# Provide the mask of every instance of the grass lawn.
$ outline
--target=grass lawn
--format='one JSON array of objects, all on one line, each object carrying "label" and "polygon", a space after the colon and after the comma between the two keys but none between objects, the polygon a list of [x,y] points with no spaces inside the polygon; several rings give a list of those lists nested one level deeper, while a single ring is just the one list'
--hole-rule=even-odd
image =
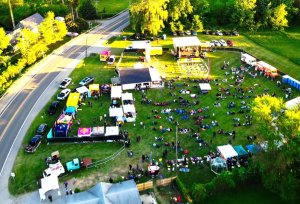
[{"label": "grass lawn", "polygon": [[111,0],[107,1],[103,0],[93,0],[97,10],[99,13],[112,14],[116,14],[128,8],[129,2],[131,0]]},{"label": "grass lawn", "polygon": [[[212,91],[206,95],[199,95],[198,99],[193,99],[188,95],[182,95],[178,92],[182,89],[189,89],[194,93],[199,94],[198,82],[189,82],[181,71],[168,50],[162,56],[152,57],[151,63],[158,68],[159,72],[167,78],[181,77],[182,79],[175,82],[175,90],[165,89],[149,89],[146,94],[149,99],[159,102],[172,101],[180,96],[192,102],[199,100],[200,104],[185,109],[189,111],[209,106],[208,110],[204,111],[201,115],[210,115],[210,118],[204,120],[203,124],[211,124],[212,120],[218,120],[219,127],[214,127],[205,131],[201,131],[201,138],[205,140],[210,144],[207,148],[199,147],[194,137],[188,136],[192,133],[177,135],[183,148],[189,150],[191,156],[204,156],[211,150],[215,150],[217,145],[227,144],[230,139],[234,145],[247,145],[246,136],[257,134],[259,141],[258,125],[234,127],[233,117],[241,118],[241,123],[245,122],[245,114],[227,115],[229,101],[235,101],[237,107],[230,110],[236,112],[240,110],[242,99],[249,105],[254,95],[263,93],[265,89],[269,89],[269,93],[276,93],[278,97],[283,97],[284,93],[280,88],[276,87],[276,83],[261,76],[255,79],[246,74],[246,79],[242,87],[253,87],[255,83],[261,85],[256,87],[251,98],[241,99],[235,99],[231,96],[219,101],[223,107],[217,109],[212,105],[216,100],[215,96],[219,88],[226,87],[234,81],[225,76],[225,70],[220,69],[224,61],[229,61],[231,67],[237,67],[241,65],[240,58],[240,53],[219,51],[214,53],[208,53],[211,65],[211,78],[219,80],[220,85],[212,84]],[[81,170],[64,176],[61,181],[76,177],[79,189],[85,189],[100,181],[107,181],[109,177],[127,176],[128,164],[138,164],[146,170],[147,164],[141,164],[140,159],[142,154],[151,155],[153,159],[161,158],[163,150],[167,149],[169,153],[167,159],[175,159],[175,151],[169,147],[154,148],[152,144],[157,143],[163,146],[162,142],[155,141],[155,137],[164,137],[164,141],[170,142],[175,141],[175,126],[173,122],[168,122],[165,115],[160,113],[165,107],[156,107],[139,103],[143,97],[141,92],[133,91],[136,108],[138,114],[136,123],[127,123],[121,128],[128,131],[132,141],[131,149],[134,153],[134,158],[128,158],[125,150],[115,160],[88,170]],[[9,187],[11,193],[15,195],[38,189],[36,182],[41,176],[46,166],[43,160],[54,151],[59,150],[64,164],[75,157],[91,157],[95,162],[107,157],[117,151],[123,145],[118,143],[58,144],[45,144],[45,141],[34,154],[26,154],[21,147],[13,170],[16,174],[16,181],[11,181]],[[109,66],[99,60],[98,56],[91,56],[78,66],[70,76],[74,83],[70,86],[71,90],[76,87],[80,80],[85,76],[94,75],[96,83],[110,83],[110,78],[116,75],[113,66]],[[81,127],[89,127],[97,125],[103,125],[103,121],[96,120],[101,116],[108,113],[108,109],[110,102],[110,96],[102,96],[98,101],[87,99],[93,103],[93,108],[83,105],[77,115],[81,119]],[[188,187],[197,182],[207,183],[214,176],[208,167],[191,166],[191,173],[187,174],[167,171],[165,164],[161,169],[162,176],[166,177],[178,174],[182,180]],[[289,60],[260,46],[255,46],[254,42],[243,36],[232,37],[237,46],[250,51],[253,54],[260,58],[264,56],[272,56],[270,64],[282,63],[272,59],[283,58],[289,64],[293,63]],[[25,137],[24,142],[24,147],[34,134],[36,129],[40,123],[46,123],[51,127],[59,114],[49,116],[45,113],[49,106],[49,102],[32,124]],[[107,42],[112,48],[112,53],[117,56],[116,62],[118,61],[123,49],[132,43],[128,41],[123,41],[119,36],[113,41]],[[179,121],[181,128],[192,128],[195,132],[200,130],[190,115],[188,120],[183,120],[181,115],[173,113],[174,119]],[[123,67],[130,67],[139,60],[137,54],[125,55],[119,66]],[[235,130],[237,136],[234,141],[230,136],[218,134],[216,138],[212,139],[212,132],[219,129],[230,131]],[[172,40],[169,36],[165,41],[152,42],[153,46],[160,45],[170,48],[172,47]],[[221,38],[216,36],[207,36],[199,34],[199,38],[204,41],[212,39]],[[172,132],[160,133],[159,128],[160,126],[173,128]],[[152,110],[157,109],[161,118],[155,119]],[[169,107],[173,109],[181,107],[176,103],[172,103]],[[72,127],[71,135],[76,134],[77,126]],[[138,144],[135,139],[139,135],[143,139]],[[145,123],[145,128],[139,126],[140,122]],[[189,87],[183,86],[184,81],[188,83]],[[225,78],[229,79],[227,83],[221,81]],[[230,92],[235,92],[234,88],[230,88]],[[130,36],[130,31],[123,33]],[[56,95],[51,99],[56,100]],[[292,97],[296,95],[294,90]],[[176,96],[169,94],[174,92]],[[64,101],[60,109],[63,109]],[[183,156],[181,151],[179,157]],[[153,126],[153,122],[158,123]]]}]

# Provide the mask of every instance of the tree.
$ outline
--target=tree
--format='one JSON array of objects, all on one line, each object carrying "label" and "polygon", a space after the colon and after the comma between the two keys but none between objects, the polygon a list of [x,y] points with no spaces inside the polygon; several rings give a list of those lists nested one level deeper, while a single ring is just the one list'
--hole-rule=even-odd
[{"label": "tree", "polygon": [[283,28],[288,26],[288,22],[287,18],[288,12],[286,10],[286,6],[285,4],[281,4],[275,8],[274,9],[270,19],[271,25],[273,29],[280,30],[282,30],[285,29]]},{"label": "tree", "polygon": [[193,16],[192,25],[192,29],[195,30],[199,31],[200,33],[203,29],[203,24],[201,20],[200,19],[199,15],[195,15]]},{"label": "tree", "polygon": [[10,44],[9,37],[7,36],[4,29],[0,27],[0,56],[4,49],[5,50]]},{"label": "tree", "polygon": [[159,31],[161,31],[164,27],[164,23],[167,19],[168,13],[167,8],[166,10],[168,0],[137,0],[131,4],[129,10],[130,10],[131,18],[133,29],[137,32],[141,31],[143,33],[146,31],[150,33],[150,34],[157,35]]},{"label": "tree", "polygon": [[[169,21],[170,25],[172,23],[171,29],[173,32],[177,30],[181,30],[182,31],[186,26],[186,29],[190,29],[191,25],[190,20],[188,20],[189,16],[191,19],[191,15],[193,11],[193,7],[191,4],[190,0],[170,0],[170,1],[168,4]],[[181,28],[182,26],[182,30]]]},{"label": "tree", "polygon": [[256,2],[257,8],[256,6],[255,21],[256,21],[258,25],[257,27],[267,27],[269,26],[269,22],[271,17],[272,10],[271,6],[272,4],[270,0],[257,0],[257,4]]},{"label": "tree", "polygon": [[236,0],[234,6],[234,11],[232,14],[232,18],[233,22],[238,24],[240,27],[244,27],[249,29],[252,30],[255,25],[254,16],[255,16],[256,0]]},{"label": "tree", "polygon": [[91,0],[84,0],[80,1],[80,6],[79,4],[78,10],[79,16],[80,16],[85,19],[88,20],[92,20],[97,18],[97,14],[96,9]]},{"label": "tree", "polygon": [[199,203],[203,202],[203,199],[204,201],[207,197],[207,193],[206,188],[202,185],[204,184],[202,184],[198,183],[200,184],[196,184],[193,186],[193,190],[192,193],[193,199]]}]

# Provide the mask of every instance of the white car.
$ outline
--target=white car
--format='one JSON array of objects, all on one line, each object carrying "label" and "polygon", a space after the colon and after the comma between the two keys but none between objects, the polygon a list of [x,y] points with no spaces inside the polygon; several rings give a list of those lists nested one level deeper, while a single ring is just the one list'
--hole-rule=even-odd
[{"label": "white car", "polygon": [[218,36],[223,36],[223,33],[219,30],[217,30],[215,34]]},{"label": "white car", "polygon": [[115,58],[115,55],[111,55],[108,60],[107,63],[107,64],[112,65],[114,64],[116,56]]},{"label": "white car", "polygon": [[225,40],[222,39],[218,42],[220,42],[221,46],[227,46],[227,44]]},{"label": "white car", "polygon": [[213,45],[216,46],[221,46],[220,42],[216,40],[212,40],[211,43],[215,44]]},{"label": "white car", "polygon": [[59,87],[62,88],[67,88],[67,86],[71,83],[72,79],[70,78],[65,78],[61,83]]},{"label": "white car", "polygon": [[75,32],[67,32],[67,34],[66,35],[70,37],[77,37],[79,34]]},{"label": "white car", "polygon": [[186,35],[191,35],[191,31],[188,30],[186,31],[185,32]]},{"label": "white car", "polygon": [[65,100],[67,98],[71,91],[70,89],[63,89],[57,97],[58,100]]}]

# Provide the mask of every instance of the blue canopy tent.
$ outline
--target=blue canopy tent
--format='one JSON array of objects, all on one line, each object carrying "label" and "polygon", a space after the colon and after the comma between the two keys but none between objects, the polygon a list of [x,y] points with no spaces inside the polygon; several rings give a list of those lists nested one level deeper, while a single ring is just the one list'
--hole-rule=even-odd
[{"label": "blue canopy tent", "polygon": [[76,107],[70,106],[65,109],[65,114],[70,115],[70,116],[75,115],[76,109]]},{"label": "blue canopy tent", "polygon": [[246,148],[248,151],[249,152],[252,154],[256,154],[257,153],[261,150],[257,145],[251,144],[252,145],[247,145]]},{"label": "blue canopy tent", "polygon": [[241,146],[243,145],[238,145],[233,147],[236,152],[238,153],[238,157],[240,158],[241,157],[247,157],[248,155],[247,151]]},{"label": "blue canopy tent", "polygon": [[53,133],[54,137],[66,137],[68,136],[68,132],[69,126],[68,124],[57,124],[54,126],[54,130]]}]

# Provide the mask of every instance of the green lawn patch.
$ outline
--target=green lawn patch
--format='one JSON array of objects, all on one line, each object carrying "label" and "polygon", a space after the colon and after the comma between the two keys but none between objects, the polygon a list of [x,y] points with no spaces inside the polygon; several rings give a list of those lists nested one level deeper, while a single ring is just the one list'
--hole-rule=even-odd
[{"label": "green lawn patch", "polygon": [[116,14],[128,8],[129,2],[130,1],[120,0],[112,0],[108,1],[102,0],[94,0],[94,5],[95,5],[98,12],[98,13],[111,14]]}]

